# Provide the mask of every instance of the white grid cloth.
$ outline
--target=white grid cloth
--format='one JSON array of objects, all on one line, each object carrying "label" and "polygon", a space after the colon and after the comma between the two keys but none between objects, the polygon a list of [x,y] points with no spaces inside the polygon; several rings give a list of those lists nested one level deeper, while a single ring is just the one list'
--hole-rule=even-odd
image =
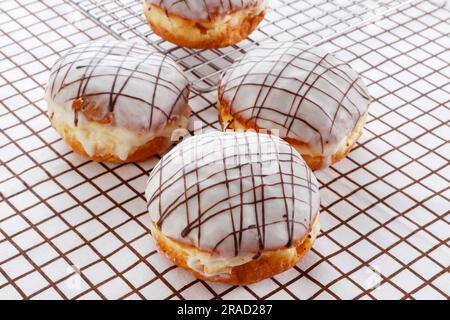
[{"label": "white grid cloth", "polygon": [[[190,79],[206,77],[202,84],[210,87],[215,81],[207,75],[219,71],[240,53],[238,46],[219,50],[193,50],[178,48],[152,34],[139,11],[140,0],[106,1],[80,0],[2,0],[0,7],[0,299],[117,299],[427,299],[450,299],[449,139],[450,95],[450,10],[431,1],[415,1],[377,21],[357,28],[322,44],[323,48],[334,52],[361,73],[374,99],[364,134],[348,157],[330,168],[315,172],[321,186],[321,233],[314,247],[298,265],[284,273],[250,286],[237,287],[200,281],[175,266],[157,251],[149,232],[149,218],[143,193],[148,174],[158,160],[157,156],[142,163],[121,165],[91,162],[73,153],[50,126],[43,97],[44,88],[52,65],[65,50],[90,39],[124,38],[152,44],[179,61],[190,73]],[[375,1],[342,1],[338,7],[327,1],[318,1],[312,6],[306,1],[275,1],[259,30],[241,45],[247,46],[268,36],[280,40],[303,36],[302,41],[313,42],[360,22]],[[220,129],[215,108],[216,92],[201,94],[192,92],[190,104],[193,108],[192,123],[201,123],[202,129]],[[380,10],[402,1],[379,1]],[[320,25],[289,25],[307,20]]]}]

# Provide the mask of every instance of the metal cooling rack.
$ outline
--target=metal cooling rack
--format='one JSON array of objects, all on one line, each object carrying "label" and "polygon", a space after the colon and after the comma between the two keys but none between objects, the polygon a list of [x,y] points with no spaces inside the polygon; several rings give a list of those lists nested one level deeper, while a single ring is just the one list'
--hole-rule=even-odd
[{"label": "metal cooling rack", "polygon": [[72,0],[78,7],[111,31],[116,37],[127,40],[134,39],[140,39],[166,54],[183,66],[191,81],[194,89],[200,92],[208,92],[214,90],[221,71],[228,67],[235,59],[243,55],[251,46],[268,40],[285,41],[294,40],[303,42],[307,45],[318,45],[352,29],[381,17],[406,5],[415,0],[344,0],[340,1],[318,0],[271,0],[269,10],[260,26],[245,40],[233,46],[220,49],[197,50],[178,47],[154,34],[151,30],[143,14],[142,0]]}]

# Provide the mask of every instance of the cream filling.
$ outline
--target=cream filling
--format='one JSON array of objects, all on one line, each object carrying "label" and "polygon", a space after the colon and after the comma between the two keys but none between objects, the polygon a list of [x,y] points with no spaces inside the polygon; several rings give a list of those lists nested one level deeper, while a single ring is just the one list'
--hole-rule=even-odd
[{"label": "cream filling", "polygon": [[[188,257],[186,262],[188,267],[194,270],[205,277],[227,277],[231,272],[233,267],[246,264],[253,259],[254,255],[248,255],[230,258],[225,258],[218,256],[213,256],[210,254],[198,251],[189,250]],[[305,241],[314,242],[320,231],[320,223],[316,220],[312,227],[310,234],[310,238],[305,239]],[[283,250],[290,250],[289,254],[297,254],[295,246],[288,249],[280,249]],[[270,254],[270,251],[264,252],[261,255]]]},{"label": "cream filling", "polygon": [[[70,134],[74,136],[82,145],[87,154],[91,157],[97,154],[101,154],[110,151],[114,151],[119,158],[124,161],[138,148],[156,137],[165,137],[169,138],[173,136],[173,132],[178,128],[186,128],[188,124],[188,118],[182,115],[178,122],[151,133],[134,132],[127,129],[105,124],[102,124],[87,120],[85,116],[80,112],[78,114],[78,123],[75,127],[74,120],[75,115],[73,111],[66,111],[63,107],[57,106],[52,102],[48,101],[48,115],[51,119],[52,125],[56,130],[64,139],[69,138]],[[65,131],[68,127],[71,133]]]},{"label": "cream filling", "polygon": [[[240,15],[256,16],[263,12],[267,9],[267,4],[263,3],[257,7],[251,7],[243,9],[238,14],[234,13],[225,14],[212,21],[202,20],[199,22],[202,27],[206,29],[206,34],[201,34],[196,36],[206,37],[209,34],[213,34],[220,33],[225,24],[237,25],[237,24],[241,19]],[[149,17],[154,21],[152,22],[162,26],[167,30],[170,30],[177,34],[184,35],[186,26],[186,22],[184,19],[195,21],[189,18],[180,17],[174,13],[175,17],[168,17],[160,7],[155,4],[149,4],[152,8],[149,13]]]}]

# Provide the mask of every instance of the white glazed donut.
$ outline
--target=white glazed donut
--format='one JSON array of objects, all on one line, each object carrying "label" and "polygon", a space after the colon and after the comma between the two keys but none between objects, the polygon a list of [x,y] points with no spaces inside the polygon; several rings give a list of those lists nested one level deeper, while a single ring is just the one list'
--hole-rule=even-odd
[{"label": "white glazed donut", "polygon": [[371,99],[368,91],[359,75],[347,64],[326,51],[316,48],[307,48],[295,42],[283,42],[279,43],[269,42],[251,50],[225,72],[219,84],[218,108],[223,126],[235,130],[245,129],[268,130],[275,132],[295,146],[311,168],[318,169],[337,161],[348,153],[360,135],[365,122],[369,104]]},{"label": "white glazed donut", "polygon": [[311,246],[319,230],[317,219],[320,205],[318,185],[314,176],[297,151],[289,144],[276,136],[249,132],[213,132],[190,138],[179,144],[163,157],[151,172],[146,191],[148,207],[152,222],[152,234],[161,250],[175,263],[202,279],[240,285],[255,282],[279,273],[295,265]]},{"label": "white glazed donut", "polygon": [[247,37],[258,25],[264,17],[267,7],[267,0],[144,0],[144,12],[154,32],[169,41],[182,46],[196,48],[216,48],[231,45]]},{"label": "white glazed donut", "polygon": [[167,149],[172,143],[172,135],[175,130],[187,127],[190,110],[188,105],[189,83],[179,66],[169,58],[142,45],[135,43],[116,41],[95,41],[79,45],[66,52],[53,66],[46,90],[45,98],[48,104],[48,113],[53,126],[67,143],[77,152],[94,160],[124,162],[141,160]]}]

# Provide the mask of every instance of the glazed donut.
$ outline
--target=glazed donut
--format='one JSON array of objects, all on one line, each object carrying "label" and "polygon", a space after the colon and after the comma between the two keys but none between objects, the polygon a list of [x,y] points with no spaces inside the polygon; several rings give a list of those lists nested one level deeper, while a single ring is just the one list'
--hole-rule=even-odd
[{"label": "glazed donut", "polygon": [[195,48],[216,48],[228,46],[238,42],[246,38],[258,25],[264,17],[267,7],[267,0],[153,0],[144,0],[144,13],[151,27],[156,34],[169,41],[180,46]]},{"label": "glazed donut", "polygon": [[307,48],[295,42],[285,42],[279,43],[269,42],[253,49],[232,65],[223,75],[218,86],[218,101],[219,119],[225,129],[244,130],[250,129],[277,134],[295,147],[312,169],[323,168],[345,157],[360,136],[366,120],[368,108],[371,99],[368,90],[359,75],[347,64],[326,51],[316,48]]},{"label": "glazed donut", "polygon": [[48,114],[52,125],[61,136],[76,152],[96,161],[130,162],[139,161],[168,149],[173,142],[172,136],[180,129],[187,128],[190,109],[188,104],[189,90],[189,83],[179,66],[169,58],[140,44],[116,41],[95,41],[79,45],[68,51],[53,66],[46,90],[45,98],[48,105]]},{"label": "glazed donut", "polygon": [[192,273],[200,279],[238,285],[250,284],[280,273],[295,265],[311,247],[320,229],[318,219],[320,202],[317,182],[313,174],[300,155],[291,145],[276,136],[251,132],[216,132],[193,136],[179,144],[163,157],[153,170],[149,178],[146,193],[151,221],[152,234],[159,248],[176,264]]}]

